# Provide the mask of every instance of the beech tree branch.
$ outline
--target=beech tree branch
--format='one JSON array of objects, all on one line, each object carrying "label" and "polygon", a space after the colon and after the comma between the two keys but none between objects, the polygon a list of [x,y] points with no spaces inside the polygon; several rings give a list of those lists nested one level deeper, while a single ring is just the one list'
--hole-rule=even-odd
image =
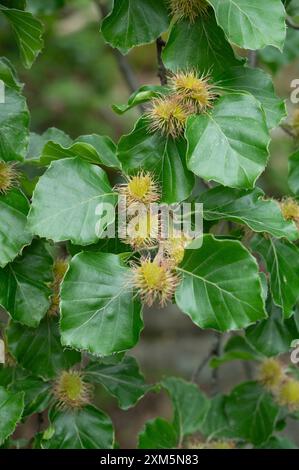
[{"label": "beech tree branch", "polygon": [[[116,60],[118,67],[130,93],[132,93],[139,88],[139,84],[133,71],[126,57],[122,55],[119,49],[111,48]],[[107,16],[108,10],[106,6],[100,0],[96,0],[96,5],[102,17]],[[145,108],[141,104],[137,106],[142,114],[145,110]]]},{"label": "beech tree branch", "polygon": [[[211,394],[212,396],[216,395],[219,391],[219,368],[217,367],[213,369],[212,368],[211,381]],[[215,333],[215,340],[213,348],[213,356],[218,358],[221,354],[222,350],[222,334],[220,333]]]},{"label": "beech tree branch", "polygon": [[257,51],[251,50],[250,50],[248,54],[248,62],[250,67],[255,68],[257,67],[258,63],[258,58]]},{"label": "beech tree branch", "polygon": [[[222,335],[216,331],[214,334],[212,347],[208,354],[204,357],[193,374],[191,379],[193,383],[198,383],[200,375],[204,368],[213,357],[219,357],[221,353],[222,347]],[[212,369],[211,386],[211,394],[214,395],[218,392],[219,384],[219,373],[218,368]]]},{"label": "beech tree branch", "polygon": [[298,138],[297,137],[292,131],[289,127],[283,124],[279,124],[281,125],[279,127],[287,134],[294,139]]},{"label": "beech tree branch", "polygon": [[156,41],[157,58],[158,64],[158,76],[160,80],[161,85],[167,85],[167,71],[164,65],[162,58],[162,52],[165,45],[165,41],[160,37],[158,37]]}]

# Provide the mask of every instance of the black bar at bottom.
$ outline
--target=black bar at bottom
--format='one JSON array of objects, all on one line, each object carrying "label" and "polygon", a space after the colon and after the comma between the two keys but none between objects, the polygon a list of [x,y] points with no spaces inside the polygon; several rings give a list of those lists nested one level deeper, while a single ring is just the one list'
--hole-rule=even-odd
[{"label": "black bar at bottom", "polygon": [[23,465],[30,464],[46,465],[56,464],[65,465],[70,464],[76,468],[80,466],[83,470],[87,470],[90,464],[95,468],[103,466],[129,468],[134,468],[163,465],[166,466],[182,465],[186,467],[208,469],[214,464],[224,465],[229,464],[231,468],[236,468],[240,469],[240,464],[245,463],[246,465],[255,464],[263,464],[268,465],[273,461],[277,464],[286,465],[286,461],[289,467],[293,463],[297,466],[299,453],[295,450],[278,450],[274,449],[270,450],[245,449],[223,450],[109,450],[16,450],[6,450],[4,449],[0,451],[0,457],[1,469],[5,462],[11,465],[15,463]]}]

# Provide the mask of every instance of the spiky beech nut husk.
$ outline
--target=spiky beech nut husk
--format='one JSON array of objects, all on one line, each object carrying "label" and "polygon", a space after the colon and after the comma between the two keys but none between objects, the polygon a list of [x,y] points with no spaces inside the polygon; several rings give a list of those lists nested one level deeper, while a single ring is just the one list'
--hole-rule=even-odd
[{"label": "spiky beech nut husk", "polygon": [[155,301],[159,301],[161,306],[165,306],[168,301],[170,301],[180,280],[178,275],[165,263],[156,260],[152,260],[149,258],[142,258],[139,265],[138,263],[132,267],[132,285],[138,292],[143,302],[148,306],[152,306]]},{"label": "spiky beech nut husk", "polygon": [[278,360],[273,358],[270,358],[265,360],[260,364],[258,372],[258,379],[266,389],[273,391],[281,384],[284,378],[284,371],[282,365]]},{"label": "spiky beech nut husk", "polygon": [[195,112],[190,103],[184,103],[177,95],[169,95],[162,97],[154,98],[151,103],[151,107],[147,114],[148,118],[150,122],[149,126],[149,130],[153,132],[159,132],[164,135],[173,137],[174,139],[177,138],[183,134],[187,118]]},{"label": "spiky beech nut husk", "polygon": [[126,179],[127,179],[126,183],[118,185],[115,189],[119,192],[120,195],[126,197],[126,201],[127,205],[138,203],[148,204],[156,202],[160,199],[161,194],[159,185],[156,180],[153,174],[149,172],[141,171],[139,173],[133,176],[127,176]]},{"label": "spiky beech nut husk", "polygon": [[188,71],[180,71],[172,75],[170,81],[170,85],[173,90],[180,98],[191,110],[193,107],[194,113],[202,113],[212,107],[213,103],[219,94],[216,90],[216,87],[212,84],[209,75],[198,75],[195,70],[190,70]]},{"label": "spiky beech nut husk", "polygon": [[142,211],[139,215],[134,217],[128,222],[127,231],[127,237],[124,242],[131,245],[136,250],[144,248],[149,248],[156,244],[159,235],[160,229],[160,225],[159,214],[155,211],[154,211],[150,207],[146,208],[146,212]]},{"label": "spiky beech nut husk", "polygon": [[53,293],[50,300],[51,301],[50,306],[48,311],[48,315],[53,316],[57,315],[59,313],[60,299],[60,291],[61,283],[68,268],[68,263],[66,259],[61,258],[57,258],[54,262],[53,269],[54,278],[51,287]]},{"label": "spiky beech nut husk", "polygon": [[186,247],[190,239],[183,234],[178,232],[174,232],[172,236],[160,242],[160,249],[163,253],[163,255],[167,261],[168,265],[174,267],[180,264],[184,257]]},{"label": "spiky beech nut husk", "polygon": [[195,21],[198,16],[202,16],[207,15],[210,6],[206,0],[168,0],[171,13],[175,20],[178,21],[186,19],[192,23]]},{"label": "spiky beech nut husk", "polygon": [[290,197],[288,197],[283,199],[280,203],[280,207],[283,217],[287,220],[292,220],[297,224],[299,224],[299,206],[296,200]]},{"label": "spiky beech nut husk", "polygon": [[19,175],[16,169],[15,164],[7,163],[3,161],[0,161],[0,194],[5,194],[11,189],[17,185],[19,179]]},{"label": "spiky beech nut husk", "polygon": [[286,406],[289,410],[294,411],[299,411],[299,381],[292,378],[287,378],[281,385],[278,389],[276,393],[276,397],[278,404],[282,406]]},{"label": "spiky beech nut husk", "polygon": [[53,389],[53,393],[57,401],[58,408],[67,409],[78,409],[90,403],[92,399],[92,394],[93,388],[91,384],[87,383],[83,380],[83,376],[80,371],[72,370],[67,371],[62,371],[54,383]]}]

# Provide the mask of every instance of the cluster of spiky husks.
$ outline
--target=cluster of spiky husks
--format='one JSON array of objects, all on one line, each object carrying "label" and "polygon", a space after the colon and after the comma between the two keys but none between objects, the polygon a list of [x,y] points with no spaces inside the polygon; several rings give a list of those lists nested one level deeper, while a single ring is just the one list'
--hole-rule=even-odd
[{"label": "cluster of spiky husks", "polygon": [[299,410],[299,382],[293,378],[288,376],[287,372],[279,360],[273,358],[269,358],[262,362],[259,368],[258,379],[266,389],[273,393],[275,399],[280,406],[284,406],[293,411]]},{"label": "cluster of spiky husks", "polygon": [[171,299],[180,279],[174,268],[182,261],[187,240],[182,236],[175,234],[170,239],[162,240],[163,228],[161,222],[161,215],[155,206],[149,205],[160,200],[160,188],[152,174],[144,172],[140,172],[134,176],[128,177],[126,183],[115,187],[124,200],[120,199],[120,205],[125,203],[127,228],[124,242],[130,244],[134,250],[158,250],[154,260],[147,256],[142,256],[138,263],[132,265],[129,282],[131,287],[137,290],[143,302],[150,307],[157,300],[162,307]]},{"label": "cluster of spiky husks", "polygon": [[178,21],[186,19],[193,24],[197,17],[207,15],[210,6],[206,0],[168,0],[169,5],[171,13],[175,20]]},{"label": "cluster of spiky husks", "polygon": [[19,175],[17,171],[16,170],[15,164],[9,163],[3,162],[5,161],[0,161],[0,195],[2,194],[6,194],[9,190],[16,186],[19,180]]},{"label": "cluster of spiky husks", "polygon": [[53,293],[51,297],[51,303],[48,312],[49,316],[54,316],[59,313],[60,297],[60,291],[61,283],[68,268],[68,264],[66,260],[61,258],[57,258],[54,263],[53,267],[53,271],[54,279],[51,285],[52,291]]},{"label": "cluster of spiky husks", "polygon": [[155,301],[159,301],[161,306],[165,306],[168,301],[170,301],[179,282],[179,277],[170,267],[167,263],[162,260],[146,258],[142,258],[139,264],[134,265],[132,269],[132,285],[138,292],[143,302],[148,306],[152,306]]},{"label": "cluster of spiky husks", "polygon": [[150,247],[157,242],[160,224],[158,214],[152,210],[150,204],[158,202],[160,198],[160,189],[156,180],[152,174],[148,172],[141,171],[135,175],[126,177],[126,183],[115,186],[121,198],[119,201],[121,208],[126,211],[127,234],[127,238],[122,241],[129,244],[136,250]]},{"label": "cluster of spiky husks", "polygon": [[213,104],[218,95],[216,91],[216,87],[212,84],[208,75],[200,75],[193,69],[188,71],[181,71],[172,75],[170,82],[170,93],[162,97],[154,98],[151,103],[151,107],[147,115],[150,122],[149,127],[150,131],[154,132],[158,131],[164,135],[176,138],[183,134],[188,117],[192,115],[206,112]]},{"label": "cluster of spiky husks", "polygon": [[298,202],[294,199],[290,197],[288,197],[283,199],[280,203],[281,213],[282,211],[283,217],[287,220],[291,220],[295,222],[298,227],[299,225],[299,206]]},{"label": "cluster of spiky husks", "polygon": [[144,213],[143,211],[137,216],[130,220],[128,225],[127,232],[127,239],[124,240],[125,243],[129,244],[136,250],[145,248],[149,248],[156,244],[158,240],[160,231],[160,221],[159,214],[152,211],[151,208],[146,208]]},{"label": "cluster of spiky husks", "polygon": [[58,407],[64,409],[79,409],[91,402],[93,388],[91,384],[87,383],[83,380],[83,376],[81,372],[74,370],[68,371],[62,371],[54,383],[53,389],[53,393],[57,401]]}]

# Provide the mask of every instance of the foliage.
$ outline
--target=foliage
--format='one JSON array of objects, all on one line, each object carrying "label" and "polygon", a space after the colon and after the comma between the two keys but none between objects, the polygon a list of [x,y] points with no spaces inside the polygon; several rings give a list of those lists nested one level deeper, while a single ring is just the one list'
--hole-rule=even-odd
[{"label": "foliage", "polygon": [[[272,133],[287,115],[284,101],[275,94],[271,76],[260,67],[265,63],[273,73],[293,59],[292,38],[299,42],[299,32],[285,26],[299,14],[294,1],[268,0],[198,0],[190,2],[169,0],[114,0],[113,5],[94,2],[104,15],[99,32],[119,59],[135,47],[156,42],[161,85],[149,84],[136,89],[125,104],[113,104],[113,110],[121,117],[131,110],[142,112],[131,131],[121,136],[117,143],[107,136],[91,132],[73,139],[55,126],[37,134],[31,126],[24,89],[11,62],[5,57],[0,58],[0,78],[4,84],[5,99],[0,108],[0,305],[6,313],[3,331],[5,363],[0,369],[0,445],[12,448],[15,428],[33,414],[48,415],[48,427],[35,435],[29,445],[35,448],[113,448],[117,445],[112,420],[95,399],[99,386],[116,399],[123,411],[133,407],[148,391],[166,392],[173,406],[173,419],[159,417],[146,423],[138,438],[138,448],[293,448],[295,444],[278,435],[289,419],[299,419],[299,385],[297,368],[289,368],[277,356],[289,352],[292,342],[299,338],[298,302],[299,298],[299,202],[298,122],[294,119],[282,125],[293,138],[295,147],[289,159],[289,188],[292,199],[277,200],[261,188],[268,163]],[[196,384],[170,376],[152,385],[146,383],[134,357],[126,353],[138,343],[143,327],[143,307],[158,300],[162,306],[171,301],[200,328],[231,334],[222,351],[209,362],[214,371],[233,360],[253,361],[259,371],[254,379],[237,385],[227,394],[205,394]],[[195,216],[197,203],[203,203],[203,235],[201,247],[189,239],[164,241],[159,233],[138,238],[98,239],[118,221],[119,214],[106,212],[106,203],[115,208],[122,193],[130,197],[131,202],[189,203]],[[24,68],[30,68],[44,47],[43,26],[46,17],[64,9],[64,2],[0,1],[1,20],[8,21],[16,40]],[[280,376],[272,378],[272,374],[273,358]]]}]

